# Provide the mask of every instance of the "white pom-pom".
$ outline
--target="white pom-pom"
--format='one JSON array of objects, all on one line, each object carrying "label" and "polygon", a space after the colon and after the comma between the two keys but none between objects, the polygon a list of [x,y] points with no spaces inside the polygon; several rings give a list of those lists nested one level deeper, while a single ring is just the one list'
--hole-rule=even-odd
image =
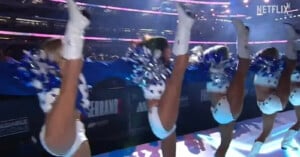
[{"label": "white pom-pom", "polygon": [[153,57],[157,59],[160,58],[162,54],[161,50],[155,49],[154,52],[153,56],[155,56]]},{"label": "white pom-pom", "polygon": [[224,73],[224,68],[212,67],[211,66],[210,71],[211,73],[215,73],[220,74]]},{"label": "white pom-pom", "polygon": [[31,83],[34,88],[38,89],[42,89],[43,87],[43,86],[41,82],[42,81],[36,80],[38,79],[33,79],[33,81]]},{"label": "white pom-pom", "polygon": [[41,72],[39,70],[35,69],[31,69],[31,73],[32,72],[36,75],[41,75]]},{"label": "white pom-pom", "polygon": [[26,50],[23,50],[23,53],[28,56],[31,56],[31,52]]},{"label": "white pom-pom", "polygon": [[151,50],[144,46],[143,47],[144,53],[149,55],[150,53],[151,55]]},{"label": "white pom-pom", "polygon": [[82,99],[82,101],[81,106],[86,109],[88,109],[90,107],[90,103],[88,99]]},{"label": "white pom-pom", "polygon": [[46,92],[38,93],[38,97],[40,102],[40,106],[42,110],[46,113],[48,113],[52,108],[53,103],[55,102],[56,98],[59,94],[60,90],[59,88],[55,88],[51,90],[52,91]]},{"label": "white pom-pom", "polygon": [[40,58],[42,59],[46,59],[47,57],[46,53],[44,51],[40,51]]},{"label": "white pom-pom", "polygon": [[80,74],[79,78],[81,83],[80,83],[78,87],[80,92],[82,96],[81,102],[81,106],[86,109],[88,109],[90,107],[90,103],[88,99],[88,93],[89,95],[88,90],[89,88],[83,75],[84,74]]},{"label": "white pom-pom", "polygon": [[55,61],[55,55],[51,54],[48,54],[48,59],[51,61]]},{"label": "white pom-pom", "polygon": [[199,55],[203,55],[203,50],[202,46],[198,45],[199,46],[196,46],[190,50],[193,54]]}]

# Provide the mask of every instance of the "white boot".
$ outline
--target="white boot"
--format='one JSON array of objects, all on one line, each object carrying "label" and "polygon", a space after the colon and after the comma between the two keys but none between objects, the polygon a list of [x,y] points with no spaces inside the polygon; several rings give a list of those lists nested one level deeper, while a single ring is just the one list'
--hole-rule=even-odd
[{"label": "white boot", "polygon": [[232,18],[232,22],[236,30],[237,34],[237,52],[240,58],[246,59],[250,59],[250,51],[248,46],[249,38],[249,31],[246,27],[241,20],[233,19]]},{"label": "white boot", "polygon": [[192,17],[191,13],[186,10],[181,4],[177,4],[177,9],[179,21],[177,28],[177,30],[175,40],[173,47],[173,54],[177,56],[186,54],[188,51],[189,44],[191,32],[192,27],[194,23],[194,17]]},{"label": "white boot", "polygon": [[300,45],[299,40],[297,43],[297,38],[299,38],[299,36],[296,32],[294,27],[293,29],[293,26],[289,24],[285,24],[286,31],[288,36],[287,49],[285,53],[286,57],[291,60],[296,60],[297,58],[297,51],[299,51],[300,49]]},{"label": "white boot", "polygon": [[69,17],[64,38],[64,49],[62,53],[63,58],[67,59],[67,60],[78,59],[82,58],[82,52],[84,43],[83,36],[85,32],[86,27],[88,26],[90,22],[87,18],[83,16],[73,0],[68,0],[68,7]]},{"label": "white boot", "polygon": [[290,129],[285,135],[281,144],[281,148],[285,150],[290,149],[295,150],[299,149],[297,147],[292,145],[292,141],[293,141],[298,132],[298,131]]},{"label": "white boot", "polygon": [[90,22],[88,18],[84,16],[75,3],[74,0],[67,0],[68,11],[69,15],[69,21],[67,21],[75,25],[75,27],[81,30],[83,30],[88,26]]},{"label": "white boot", "polygon": [[247,157],[256,157],[258,155],[261,148],[263,144],[262,142],[258,141],[256,141],[253,146],[250,152]]}]

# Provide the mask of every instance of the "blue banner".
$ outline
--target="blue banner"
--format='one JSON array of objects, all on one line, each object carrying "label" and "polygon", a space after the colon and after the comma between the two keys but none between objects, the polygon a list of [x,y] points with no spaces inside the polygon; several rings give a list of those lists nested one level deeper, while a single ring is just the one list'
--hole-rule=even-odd
[{"label": "blue banner", "polygon": [[[88,62],[85,63],[83,69],[83,73],[85,76],[88,84],[93,86],[99,82],[100,82],[106,79],[113,78],[120,78],[125,79],[130,76],[132,69],[131,65],[126,62],[125,61],[120,59],[121,60],[117,60],[110,62],[96,62],[92,63]],[[16,69],[8,63],[0,62],[0,95],[35,95],[36,91],[33,89],[25,86],[20,82],[16,79],[14,77]]]}]

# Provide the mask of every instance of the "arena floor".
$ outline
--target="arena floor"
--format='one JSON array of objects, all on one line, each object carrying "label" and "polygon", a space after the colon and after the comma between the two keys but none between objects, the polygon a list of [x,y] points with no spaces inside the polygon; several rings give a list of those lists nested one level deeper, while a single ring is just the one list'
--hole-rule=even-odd
[{"label": "arena floor", "polygon": [[[220,136],[216,128],[197,132],[183,136],[178,137],[177,142],[177,157],[212,157],[216,149],[220,143]],[[300,150],[296,151],[284,151],[280,149],[280,144],[284,134],[290,126],[294,123],[296,118],[294,112],[295,111],[289,111],[278,114],[274,127],[272,134],[268,139],[266,143],[263,147],[258,157],[300,157]],[[227,154],[227,157],[243,157],[248,154],[255,139],[259,135],[261,128],[261,118],[255,118],[247,121],[243,121],[237,124],[234,135],[234,139],[231,144],[230,148]],[[161,151],[159,148],[159,142],[155,141],[157,142],[149,143],[115,151],[97,155],[93,157],[161,157]],[[300,134],[298,134],[295,142],[300,143]]]}]

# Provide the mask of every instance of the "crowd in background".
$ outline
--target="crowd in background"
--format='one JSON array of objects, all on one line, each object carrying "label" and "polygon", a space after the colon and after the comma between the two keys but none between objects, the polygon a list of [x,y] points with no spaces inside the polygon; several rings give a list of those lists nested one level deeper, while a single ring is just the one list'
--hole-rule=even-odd
[{"label": "crowd in background", "polygon": [[[122,58],[125,53],[126,53],[127,49],[125,48],[121,48],[118,51],[115,47],[114,49],[114,44],[121,45],[118,43],[111,43],[110,46],[112,47],[111,52],[108,48],[103,48],[88,46],[85,47],[85,58],[87,62],[92,62],[111,61],[116,60]],[[21,45],[10,45],[6,47],[0,47],[0,62],[8,61],[9,60],[13,59],[18,61],[22,59],[23,55],[23,50],[35,50],[39,47],[35,46],[29,45],[23,45],[19,44]],[[250,49],[254,52],[255,52],[267,46],[269,47],[273,46],[279,49],[280,50],[284,50],[284,44],[267,44],[269,45],[263,44],[260,44],[256,45],[251,45]],[[235,45],[227,45],[232,53],[235,53]],[[203,50],[213,45],[201,45]],[[121,46],[124,47],[128,46],[131,44],[125,43]],[[191,45],[191,49],[194,46],[198,46],[196,45]]]}]

